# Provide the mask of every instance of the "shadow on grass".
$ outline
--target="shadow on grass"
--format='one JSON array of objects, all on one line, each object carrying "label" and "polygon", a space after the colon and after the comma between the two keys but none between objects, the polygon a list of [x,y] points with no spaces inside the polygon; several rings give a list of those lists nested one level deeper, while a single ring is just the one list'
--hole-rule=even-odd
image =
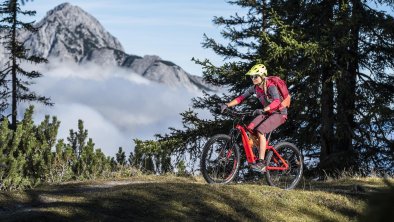
[{"label": "shadow on grass", "polygon": [[[298,219],[304,218],[319,221],[332,221],[331,212],[350,219],[357,219],[361,217],[360,207],[353,207],[346,198],[344,202],[339,202],[337,196],[329,196],[325,198],[327,194],[317,194],[315,199],[308,198],[309,193],[297,195],[297,190],[288,192],[283,190],[255,185],[213,185],[172,181],[170,182],[153,182],[139,183],[109,187],[105,186],[71,184],[41,187],[33,190],[16,193],[0,192],[0,221],[141,221],[267,221],[275,219],[281,219],[285,220],[296,215]],[[381,188],[374,188],[358,191],[352,189],[359,189],[353,184],[319,184],[310,189],[343,195],[348,198],[365,203],[364,199],[372,194],[378,195]],[[388,198],[392,200],[394,196],[383,193],[374,203],[371,195],[371,202],[368,202],[372,212],[374,205],[378,206],[376,202],[382,198]],[[298,197],[308,202],[296,205],[292,202],[286,200]],[[310,204],[322,204],[321,212],[312,210]],[[387,205],[385,214],[394,212],[391,205]],[[262,201],[262,194],[267,202]]]},{"label": "shadow on grass", "polygon": [[366,208],[365,214],[361,216],[359,220],[363,222],[376,221],[374,222],[387,221],[394,221],[394,184],[387,180],[385,182],[388,188],[375,193],[371,193],[368,197],[367,207]]},{"label": "shadow on grass", "polygon": [[380,182],[375,181],[373,182],[356,180],[340,181],[341,180],[328,182],[327,181],[315,182],[308,181],[310,182],[303,181],[304,183],[300,185],[298,189],[302,190],[319,191],[327,192],[335,194],[344,195],[359,200],[363,200],[367,198],[370,193],[380,192],[386,188],[382,185],[383,177]]},{"label": "shadow on grass", "polygon": [[[228,189],[234,189],[230,186],[215,187],[207,185],[187,183],[149,183],[145,184],[139,184],[123,185],[110,188],[83,188],[64,186],[53,187],[49,190],[33,190],[24,192],[28,201],[17,201],[4,197],[0,203],[0,221],[164,221],[267,221],[260,212],[254,212],[238,202],[239,197],[251,194],[242,191],[228,192]],[[1,210],[1,207],[5,205],[9,207]]]},{"label": "shadow on grass", "polygon": [[[321,191],[347,196],[349,198],[356,200],[362,201],[366,203],[366,207],[362,214],[354,210],[331,203],[325,205],[335,212],[339,212],[343,215],[347,215],[360,221],[394,221],[394,206],[393,202],[394,198],[394,184],[392,179],[391,182],[387,179],[382,178],[379,180],[371,181],[349,180],[342,183],[340,181],[324,182],[316,182],[311,185],[304,186],[304,190]],[[304,212],[320,221],[325,220],[322,217],[306,208]]]}]

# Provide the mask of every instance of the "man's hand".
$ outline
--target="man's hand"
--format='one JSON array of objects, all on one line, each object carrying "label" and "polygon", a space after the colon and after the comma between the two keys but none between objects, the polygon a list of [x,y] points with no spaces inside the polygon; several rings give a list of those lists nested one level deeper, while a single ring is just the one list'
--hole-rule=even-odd
[{"label": "man's hand", "polygon": [[221,104],[220,109],[221,109],[221,113],[224,113],[225,111],[228,107],[226,104]]},{"label": "man's hand", "polygon": [[263,109],[257,109],[253,111],[252,115],[255,116],[262,115],[266,113]]}]

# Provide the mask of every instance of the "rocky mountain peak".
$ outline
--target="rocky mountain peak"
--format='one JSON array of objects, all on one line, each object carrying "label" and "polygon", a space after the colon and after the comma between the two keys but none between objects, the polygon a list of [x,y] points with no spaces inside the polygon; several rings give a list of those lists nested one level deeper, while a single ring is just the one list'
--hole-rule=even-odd
[{"label": "rocky mountain peak", "polygon": [[[71,8],[73,7],[70,3],[66,2],[63,3],[57,6],[53,9],[47,12],[47,16],[48,15],[54,12],[63,10],[63,9],[67,8]],[[75,7],[73,8],[77,8],[79,7]]]},{"label": "rocky mountain peak", "polygon": [[30,34],[21,33],[20,37],[25,40],[25,46],[31,50],[31,54],[33,54],[48,58],[53,57],[60,57],[66,60],[72,60],[79,63],[91,50],[97,49],[105,47],[117,50],[124,51],[124,50],[120,42],[113,36],[105,30],[98,20],[77,6],[74,6],[68,3],[64,3],[47,12],[47,14],[37,25],[39,29],[38,33]]},{"label": "rocky mountain peak", "polygon": [[[162,60],[158,55],[149,55],[141,56],[125,53],[121,44],[117,39],[105,30],[98,20],[78,6],[74,6],[69,3],[63,3],[50,10],[42,20],[35,26],[39,28],[37,33],[30,33],[22,30],[18,34],[20,40],[28,50],[28,54],[47,58],[50,62],[52,58],[62,61],[70,61],[83,65],[87,63],[92,63],[99,66],[111,67],[120,67],[124,68],[132,73],[138,74],[150,80],[168,85],[172,87],[185,87],[189,89],[198,90],[200,89],[211,90],[211,86],[206,86],[201,77],[194,76],[184,71],[182,68],[170,61]],[[0,52],[2,51],[0,46]]]}]

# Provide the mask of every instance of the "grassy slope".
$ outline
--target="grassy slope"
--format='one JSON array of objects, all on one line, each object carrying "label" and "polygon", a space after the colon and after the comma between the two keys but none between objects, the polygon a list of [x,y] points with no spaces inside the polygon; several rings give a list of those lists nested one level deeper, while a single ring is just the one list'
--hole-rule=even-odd
[{"label": "grassy slope", "polygon": [[[356,221],[362,217],[367,220],[376,219],[374,210],[383,209],[375,204],[381,203],[382,198],[393,202],[393,188],[390,192],[384,191],[388,186],[380,179],[356,179],[328,182],[302,182],[297,190],[285,191],[264,185],[254,184],[211,185],[205,183],[199,178],[190,178],[143,176],[121,181],[97,181],[81,183],[70,183],[58,185],[43,186],[33,190],[20,192],[0,192],[0,221],[155,221],[159,220],[174,221]],[[385,218],[393,216],[394,209],[392,204],[388,201]],[[364,212],[371,212],[372,217],[364,216]]]}]

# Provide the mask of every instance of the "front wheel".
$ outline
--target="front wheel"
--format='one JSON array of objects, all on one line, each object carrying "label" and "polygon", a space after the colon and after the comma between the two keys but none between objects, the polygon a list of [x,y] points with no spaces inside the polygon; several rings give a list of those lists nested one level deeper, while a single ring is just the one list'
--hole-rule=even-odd
[{"label": "front wheel", "polygon": [[[303,171],[303,159],[301,154],[297,147],[294,144],[286,142],[281,142],[275,146],[276,151],[279,153],[281,157],[285,160],[289,167],[287,170],[268,170],[266,173],[266,179],[269,185],[278,187],[284,189],[289,190],[287,189],[292,189],[297,185],[301,178]],[[267,160],[267,166],[275,167],[279,167],[283,166],[283,162],[271,151],[267,154],[266,162]]]},{"label": "front wheel", "polygon": [[228,183],[232,181],[236,176],[238,172],[239,168],[240,156],[239,150],[237,145],[232,143],[230,136],[223,134],[218,134],[208,140],[206,144],[203,149],[200,166],[202,174],[205,180],[209,183]]}]

